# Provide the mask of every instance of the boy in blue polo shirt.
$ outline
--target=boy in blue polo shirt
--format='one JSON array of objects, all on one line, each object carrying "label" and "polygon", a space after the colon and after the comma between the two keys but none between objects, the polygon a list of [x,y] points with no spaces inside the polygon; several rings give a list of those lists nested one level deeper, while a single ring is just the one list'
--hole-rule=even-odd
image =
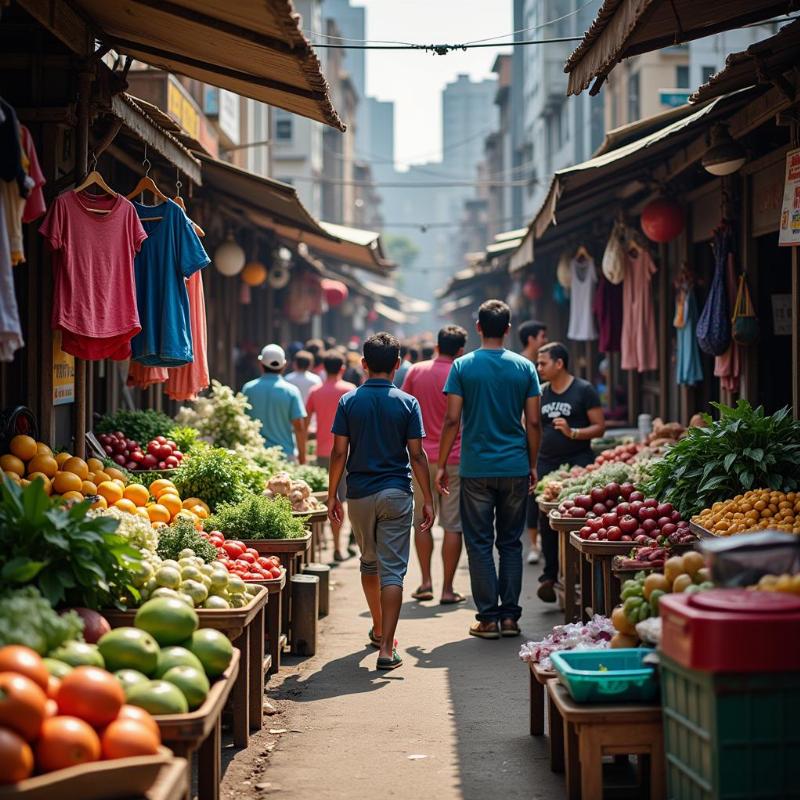
[{"label": "boy in blue polo shirt", "polygon": [[395,647],[395,633],[401,608],[403,581],[408,564],[413,513],[412,470],[423,491],[422,531],[432,528],[434,517],[428,462],[421,442],[425,435],[420,408],[416,399],[394,387],[392,382],[400,361],[400,344],[390,333],[381,332],[371,337],[364,343],[362,365],[369,375],[365,383],[340,399],[333,425],[334,444],[330,459],[328,507],[331,521],[341,525],[344,510],[335,492],[346,465],[348,510],[354,534],[361,550],[361,581],[373,622],[369,635],[371,643],[379,649],[377,669],[392,670],[403,663]]}]

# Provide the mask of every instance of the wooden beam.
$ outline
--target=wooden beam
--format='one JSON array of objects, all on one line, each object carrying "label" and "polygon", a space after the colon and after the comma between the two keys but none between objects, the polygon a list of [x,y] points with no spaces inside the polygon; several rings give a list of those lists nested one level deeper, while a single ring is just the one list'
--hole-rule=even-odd
[{"label": "wooden beam", "polygon": [[93,47],[93,35],[89,26],[82,18],[68,3],[61,0],[17,0],[18,4],[43,26],[74,52],[83,58],[89,57],[92,53]]}]

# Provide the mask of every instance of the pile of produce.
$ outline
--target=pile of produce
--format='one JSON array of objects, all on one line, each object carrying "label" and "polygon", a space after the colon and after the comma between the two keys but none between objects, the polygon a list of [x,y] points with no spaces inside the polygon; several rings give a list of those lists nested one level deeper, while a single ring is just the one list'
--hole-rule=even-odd
[{"label": "pile of produce", "polygon": [[239,502],[222,504],[204,523],[205,531],[222,531],[226,536],[241,540],[264,539],[284,539],[301,538],[306,535],[305,518],[294,515],[290,501],[284,496],[269,498],[263,495],[251,495]]},{"label": "pile of produce", "polygon": [[284,470],[290,473],[293,480],[305,482],[310,488],[312,492],[318,492],[327,491],[328,487],[328,471],[322,467],[311,465],[288,464]]},{"label": "pile of produce", "polygon": [[562,482],[559,494],[556,499],[560,502],[578,495],[588,494],[593,488],[606,486],[611,483],[621,484],[630,482],[630,466],[622,464],[606,464],[592,471],[582,470],[577,476],[566,479]]},{"label": "pile of produce", "polygon": [[273,580],[281,577],[282,571],[280,559],[276,556],[263,556],[256,550],[247,546],[239,540],[227,539],[219,530],[203,534],[216,549],[216,556],[218,561],[222,562],[231,573],[240,576],[245,582],[254,581]]},{"label": "pile of produce", "polygon": [[746,400],[739,400],[735,408],[713,402],[720,414],[720,419],[714,422],[709,415],[703,415],[708,427],[691,427],[684,437],[668,448],[663,458],[653,465],[650,477],[643,488],[645,492],[671,503],[688,517],[699,514],[703,509],[712,507],[715,502],[737,496],[756,487],[767,487],[772,491],[795,492],[800,488],[800,421],[793,420],[790,409],[784,408],[768,416],[761,407],[754,409]]},{"label": "pile of produce", "polygon": [[95,426],[98,434],[115,434],[117,438],[123,437],[139,443],[148,442],[160,436],[168,436],[175,423],[166,415],[161,412],[150,410],[121,410],[113,414],[104,416]]},{"label": "pile of produce", "polygon": [[765,489],[759,489],[746,492],[726,501],[718,501],[695,517],[692,521],[714,534],[724,536],[767,529],[800,534],[800,492],[793,491],[786,493],[781,491]]},{"label": "pile of produce", "polygon": [[556,501],[562,489],[563,481],[571,477],[576,477],[584,473],[584,469],[579,467],[568,468],[565,464],[558,469],[540,478],[536,488],[536,494],[537,500],[541,500],[545,502],[552,502]]},{"label": "pile of produce", "polygon": [[633,442],[626,444],[621,444],[603,451],[596,457],[594,464],[600,466],[609,463],[629,463],[635,459],[639,452],[644,449],[644,445]]},{"label": "pile of produce", "polygon": [[539,641],[532,641],[522,645],[519,654],[520,659],[524,661],[538,663],[542,670],[548,671],[553,669],[550,655],[554,652],[568,650],[591,650],[608,648],[615,632],[610,620],[602,615],[595,615],[587,624],[575,623],[555,626],[551,634]]},{"label": "pile of produce", "polygon": [[666,561],[672,554],[668,546],[656,545],[633,548],[627,556],[614,556],[613,565],[616,569],[629,571],[636,570],[662,570]]},{"label": "pile of produce", "polygon": [[122,684],[112,673],[99,666],[58,664],[23,646],[11,645],[0,649],[0,784],[14,784],[29,778],[35,772],[42,774],[96,761],[157,754],[161,743],[159,728],[149,712],[133,704],[127,704]]},{"label": "pile of produce", "polygon": [[769,574],[762,576],[758,583],[750,588],[759,591],[780,592],[800,595],[800,574],[791,574],[786,573],[779,575]]},{"label": "pile of produce", "polygon": [[59,614],[33,585],[16,589],[6,588],[0,595],[0,647],[12,644],[24,645],[42,656],[68,641],[81,640],[84,628],[84,623],[80,616],[72,610]]},{"label": "pile of produce", "polygon": [[669,503],[659,503],[656,499],[647,498],[630,483],[619,484],[614,481],[604,486],[594,486],[588,494],[581,494],[572,499],[563,501],[554,515],[575,519],[586,519],[586,524],[578,531],[581,538],[594,541],[599,540],[634,542],[641,545],[652,545],[655,540],[662,540],[671,544],[686,544],[698,538],[689,530],[689,525]]},{"label": "pile of produce", "polygon": [[183,454],[179,449],[175,441],[168,439],[164,436],[159,436],[148,442],[147,446],[143,449],[137,441],[126,437],[120,430],[109,434],[100,434],[98,438],[106,453],[113,461],[131,471],[142,470],[164,470],[177,468],[183,460]]},{"label": "pile of produce", "polygon": [[686,432],[686,428],[678,422],[671,422],[665,423],[659,418],[654,418],[652,425],[652,430],[645,440],[645,445],[651,448],[657,448],[669,445],[680,439]]},{"label": "pile of produce", "polygon": [[308,512],[324,510],[325,506],[316,498],[312,496],[312,488],[303,480],[293,479],[289,473],[285,471],[273,476],[267,481],[266,489],[263,494],[268,498],[272,498],[280,496],[288,499],[294,512]]},{"label": "pile of produce", "polygon": [[611,618],[617,633],[611,643],[611,647],[635,647],[639,643],[635,627],[637,623],[659,615],[659,603],[662,596],[669,593],[695,592],[713,588],[709,571],[701,554],[695,551],[691,551],[681,556],[674,556],[665,561],[663,574],[655,572],[648,575],[642,572],[623,583],[621,595],[622,604],[614,609]]}]

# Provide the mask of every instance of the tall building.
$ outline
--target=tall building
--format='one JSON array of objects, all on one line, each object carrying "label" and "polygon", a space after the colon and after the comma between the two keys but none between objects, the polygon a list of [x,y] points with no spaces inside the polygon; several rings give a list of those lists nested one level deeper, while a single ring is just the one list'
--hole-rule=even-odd
[{"label": "tall building", "polygon": [[394,176],[395,147],[394,136],[394,103],[390,101],[382,101],[372,97],[367,97],[365,101],[366,111],[363,118],[366,129],[362,138],[365,143],[364,150],[357,153],[359,158],[367,161],[371,164],[373,176],[377,183],[386,182],[391,182]]}]

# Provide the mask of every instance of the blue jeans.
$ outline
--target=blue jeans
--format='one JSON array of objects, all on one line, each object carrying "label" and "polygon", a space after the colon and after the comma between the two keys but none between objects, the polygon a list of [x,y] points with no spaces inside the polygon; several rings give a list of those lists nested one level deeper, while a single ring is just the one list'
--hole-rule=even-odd
[{"label": "blue jeans", "polygon": [[[522,580],[522,544],[520,540],[525,524],[529,482],[529,475],[517,477],[461,478],[460,509],[464,539],[468,556],[472,594],[478,610],[476,617],[481,622],[497,622],[503,619],[519,620],[522,610],[519,604]],[[494,546],[499,553],[499,573],[494,563]]]}]

